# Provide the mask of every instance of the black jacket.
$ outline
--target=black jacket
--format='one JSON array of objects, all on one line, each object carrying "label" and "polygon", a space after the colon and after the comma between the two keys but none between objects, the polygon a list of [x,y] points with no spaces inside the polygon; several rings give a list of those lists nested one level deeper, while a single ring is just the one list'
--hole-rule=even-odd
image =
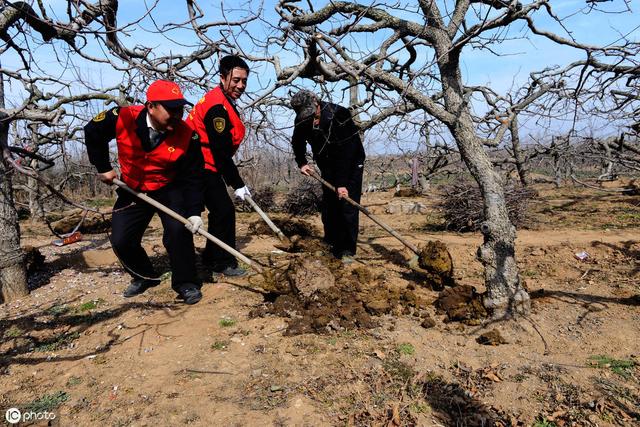
[{"label": "black jacket", "polygon": [[[203,203],[203,175],[204,163],[198,135],[194,130],[188,150],[176,163],[176,177],[174,181],[151,193],[167,191],[168,187],[181,186],[184,190],[184,206],[186,216],[200,215],[204,208]],[[99,173],[104,173],[113,169],[109,156],[109,142],[116,138],[116,125],[120,108],[116,107],[100,114],[84,126],[86,148],[90,163],[94,165]],[[142,143],[142,149],[146,152],[152,151],[146,119],[147,109],[141,110],[136,120],[136,133]]]},{"label": "black jacket", "polygon": [[[232,125],[228,113],[222,104],[216,104],[207,111],[203,120],[205,125],[210,147],[218,172],[222,174],[227,185],[235,189],[245,186],[244,182],[233,159],[235,152],[232,139],[231,132]],[[225,127],[222,132],[218,132],[215,128],[213,124],[216,119],[224,119]],[[233,101],[229,100],[236,113],[239,114]]]},{"label": "black jacket", "polygon": [[339,105],[320,101],[321,113],[319,125],[314,128],[313,123],[313,117],[300,121],[296,120],[292,138],[292,144],[296,162],[300,168],[307,163],[306,156],[306,144],[310,143],[314,159],[324,175],[332,177],[333,184],[337,187],[346,187],[350,173],[355,168],[363,164],[365,157],[364,149],[360,138],[359,131],[353,120],[349,110]]}]

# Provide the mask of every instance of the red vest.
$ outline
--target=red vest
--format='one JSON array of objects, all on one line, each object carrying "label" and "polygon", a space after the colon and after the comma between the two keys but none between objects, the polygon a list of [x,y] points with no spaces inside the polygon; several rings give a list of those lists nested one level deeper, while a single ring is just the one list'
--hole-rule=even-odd
[{"label": "red vest", "polygon": [[[199,134],[206,169],[217,172],[214,159],[210,148],[210,144],[204,122],[204,118],[209,109],[216,105],[220,104],[224,107],[228,114],[231,126],[230,132],[231,132],[233,150],[232,155],[236,152],[245,135],[245,127],[236,111],[224,94],[221,87],[218,86],[205,94],[198,102],[191,111],[185,121]],[[227,124],[221,123],[221,127]]]},{"label": "red vest", "polygon": [[150,152],[144,152],[142,144],[136,132],[137,126],[136,119],[145,106],[132,106],[120,108],[116,125],[116,139],[118,150],[118,160],[120,165],[122,180],[133,189],[144,192],[158,190],[175,179],[175,163],[188,149],[193,131],[182,121],[167,137],[167,138]]}]

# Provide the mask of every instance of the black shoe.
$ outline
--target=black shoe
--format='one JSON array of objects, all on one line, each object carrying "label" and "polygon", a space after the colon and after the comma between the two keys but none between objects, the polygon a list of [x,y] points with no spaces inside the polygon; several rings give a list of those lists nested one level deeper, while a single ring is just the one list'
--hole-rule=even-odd
[{"label": "black shoe", "polygon": [[214,271],[214,276],[222,275],[230,277],[240,277],[246,275],[247,271],[244,269],[238,266],[228,266],[223,269],[219,271],[215,270]]},{"label": "black shoe", "polygon": [[126,298],[130,298],[143,293],[148,289],[157,286],[162,282],[158,279],[138,279],[133,281],[124,291],[122,295]]},{"label": "black shoe", "polygon": [[178,298],[183,300],[185,304],[191,305],[195,304],[202,299],[202,293],[197,287],[189,287],[183,288],[178,291]]}]

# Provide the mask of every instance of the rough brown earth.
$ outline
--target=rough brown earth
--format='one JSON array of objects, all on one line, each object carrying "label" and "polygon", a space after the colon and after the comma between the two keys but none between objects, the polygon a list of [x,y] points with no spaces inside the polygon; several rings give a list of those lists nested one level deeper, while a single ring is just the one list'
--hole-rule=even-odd
[{"label": "rough brown earth", "polygon": [[[481,235],[434,232],[443,222],[431,207],[426,214],[385,214],[393,193],[365,193],[362,204],[418,247],[441,240],[451,254],[454,288],[430,286],[426,266],[411,267],[412,254],[365,216],[355,263],[344,265],[327,257],[319,238],[320,218],[306,217],[316,230],[302,239],[297,253],[278,251],[274,234],[247,227],[258,220],[257,214],[241,213],[238,217],[239,250],[276,270],[303,292],[265,293],[263,277],[218,280],[206,279],[201,303],[187,307],[176,301],[167,280],[137,298],[125,299],[120,295],[129,280],[111,251],[106,234],[84,235],[84,241],[63,247],[50,246],[52,237],[44,227],[22,224],[23,243],[38,248],[45,262],[36,262],[30,275],[31,295],[0,307],[0,406],[55,410],[61,425],[150,426],[272,425],[277,426],[358,425],[478,426],[483,425],[628,426],[640,424],[640,197],[572,187],[556,190],[549,184],[536,185],[540,198],[532,204],[534,222],[518,233],[517,260],[533,302],[530,316],[516,320],[490,321],[479,317],[455,321],[442,305],[444,295],[467,315],[470,301],[483,292],[481,264],[474,259]],[[143,243],[161,270],[168,268],[158,220],[153,221]],[[293,273],[306,266],[311,271],[322,271],[326,280]],[[433,207],[436,196],[407,198]],[[585,251],[588,258],[579,261],[575,254]]]}]

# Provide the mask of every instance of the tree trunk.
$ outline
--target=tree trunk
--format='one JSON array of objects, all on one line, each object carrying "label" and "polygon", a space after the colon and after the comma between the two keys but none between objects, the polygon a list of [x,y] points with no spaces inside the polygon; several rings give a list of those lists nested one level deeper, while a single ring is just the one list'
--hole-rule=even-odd
[{"label": "tree trunk", "polygon": [[43,218],[44,214],[44,210],[41,197],[39,193],[40,188],[39,183],[35,178],[29,177],[27,179],[27,183],[29,198],[29,203],[30,219],[31,223],[35,223],[39,221]]},{"label": "tree trunk", "polygon": [[525,162],[525,157],[520,145],[519,134],[518,116],[516,114],[510,124],[510,130],[512,142],[512,146],[515,163],[516,167],[519,177],[521,183],[523,187],[527,187],[529,185],[528,172]]},{"label": "tree trunk", "polygon": [[484,267],[485,283],[487,290],[484,302],[486,308],[490,310],[494,318],[504,317],[528,313],[530,309],[530,297],[520,282],[515,253],[515,245],[516,231],[509,219],[502,180],[493,168],[489,158],[475,134],[471,117],[464,113],[452,130],[457,142],[464,161],[480,188],[483,198],[485,220],[481,226],[481,231],[485,239],[476,254]]},{"label": "tree trunk", "polygon": [[[32,223],[40,221],[44,218],[44,209],[42,197],[39,190],[41,190],[39,181],[34,178],[29,176],[26,183],[29,199],[29,203],[30,219]],[[38,154],[39,145],[38,142],[38,124],[32,124],[28,126],[31,132],[32,142],[30,149],[34,154]],[[28,165],[33,169],[38,171],[39,163],[38,159],[32,159]]]},{"label": "tree trunk", "polygon": [[[7,302],[28,294],[27,278],[25,264],[25,257],[20,245],[20,234],[18,222],[18,217],[13,198],[13,192],[10,173],[4,162],[3,154],[8,153],[8,141],[9,121],[7,115],[3,113],[0,116],[0,303]],[[4,89],[2,77],[0,75],[0,109],[4,109]]]},{"label": "tree trunk", "polygon": [[24,263],[25,259],[24,253],[20,246],[20,234],[18,224],[18,218],[13,199],[12,187],[10,177],[4,163],[0,162],[0,276],[0,303],[8,302],[28,294],[27,277]]},{"label": "tree trunk", "polygon": [[420,174],[418,178],[420,189],[422,195],[428,195],[429,189],[429,182],[424,175]]},{"label": "tree trunk", "polygon": [[418,173],[418,161],[417,157],[412,159],[411,176],[411,186],[413,190],[417,190],[419,182]]},{"label": "tree trunk", "polygon": [[562,184],[562,157],[560,153],[560,150],[556,141],[556,137],[552,137],[552,140],[550,148],[552,152],[551,154],[552,156],[554,175],[554,183],[556,188],[560,188]]},{"label": "tree trunk", "polygon": [[607,181],[614,180],[615,176],[613,173],[613,165],[611,149],[609,144],[609,140],[604,140],[599,142],[598,144],[603,150],[605,154],[603,159],[602,172],[598,177],[598,181]]},{"label": "tree trunk", "polygon": [[480,140],[476,134],[473,120],[469,110],[469,106],[464,97],[464,89],[458,59],[459,51],[452,49],[451,42],[443,37],[437,40],[436,49],[443,86],[446,111],[456,112],[455,119],[448,122],[447,126],[455,139],[464,162],[479,185],[483,199],[484,221],[481,227],[484,240],[477,253],[478,258],[484,267],[484,280],[487,291],[483,304],[491,313],[494,319],[528,313],[530,309],[530,298],[520,281],[515,255],[515,228],[509,220],[503,184]]}]

